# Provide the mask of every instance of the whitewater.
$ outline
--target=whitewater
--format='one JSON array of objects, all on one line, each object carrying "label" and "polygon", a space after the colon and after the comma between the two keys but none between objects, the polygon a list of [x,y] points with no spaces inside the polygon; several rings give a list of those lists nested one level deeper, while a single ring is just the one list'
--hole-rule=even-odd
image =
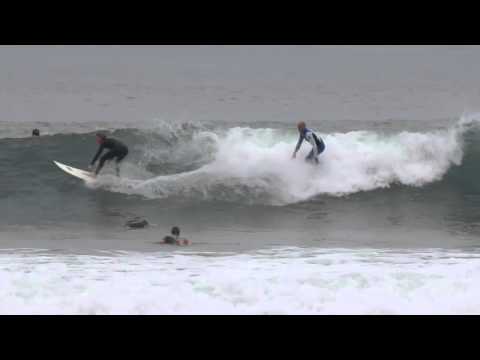
[{"label": "whitewater", "polygon": [[396,314],[480,314],[477,282],[480,278],[480,257],[479,253],[426,249],[419,251],[395,251],[368,249],[354,251],[346,249],[308,249],[288,247],[241,254],[229,253],[192,253],[188,252],[143,254],[132,252],[105,252],[92,255],[64,254],[32,249],[4,250],[0,253],[0,313],[5,314],[221,314],[367,314],[371,315]]},{"label": "whitewater", "polygon": [[279,206],[308,200],[320,195],[341,196],[363,191],[386,188],[396,184],[417,187],[440,180],[452,167],[461,165],[464,151],[463,135],[477,126],[478,115],[468,115],[448,129],[426,132],[402,132],[395,134],[386,134],[370,131],[357,131],[325,134],[319,131],[327,147],[326,151],[320,155],[320,166],[311,166],[302,161],[310,149],[304,145],[296,161],[289,159],[297,139],[292,131],[273,129],[232,128],[220,133],[201,131],[195,133],[187,147],[178,149],[180,155],[195,151],[210,157],[212,161],[195,170],[172,175],[154,177],[145,181],[118,181],[112,177],[102,179],[94,186],[129,194],[136,194],[151,198],[162,198],[170,196],[180,196],[200,199],[242,201]]},{"label": "whitewater", "polygon": [[[479,122],[480,47],[468,46],[177,46],[1,46],[0,54],[0,314],[391,314],[479,314],[480,247]],[[108,164],[93,187],[59,170],[53,160],[85,170],[97,149],[95,134],[98,130],[129,145],[129,155],[122,163],[120,180],[114,176],[114,167]],[[298,138],[296,123],[302,120],[324,140],[326,148],[317,167],[304,163],[311,146],[304,144],[296,160],[290,159]],[[193,245],[180,247],[158,244],[174,225]],[[138,217],[148,220],[149,227],[132,231],[125,224]],[[42,136],[32,137],[32,128],[38,128]]]}]

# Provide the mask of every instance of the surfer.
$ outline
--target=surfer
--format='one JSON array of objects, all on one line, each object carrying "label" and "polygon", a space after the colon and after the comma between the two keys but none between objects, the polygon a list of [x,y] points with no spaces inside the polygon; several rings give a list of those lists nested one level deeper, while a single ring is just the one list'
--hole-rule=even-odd
[{"label": "surfer", "polygon": [[116,159],[116,173],[119,177],[119,163],[125,158],[128,153],[128,147],[121,142],[115,139],[111,138],[107,138],[106,135],[97,132],[96,137],[97,142],[100,146],[89,167],[91,169],[105,148],[110,150],[107,153],[101,157],[98,165],[95,171],[96,176],[104,166],[105,161],[110,160],[114,158]]},{"label": "surfer", "polygon": [[39,129],[36,128],[32,130],[32,137],[39,136],[40,136],[40,132]]},{"label": "surfer", "polygon": [[308,155],[305,159],[307,161],[314,161],[317,165],[319,162],[318,157],[325,149],[325,145],[322,139],[316,135],[313,131],[307,128],[305,122],[302,121],[297,124],[297,127],[300,134],[299,139],[292,157],[294,159],[296,158],[296,154],[300,148],[304,140],[308,141],[312,145],[312,149]]},{"label": "surfer", "polygon": [[173,236],[168,235],[164,237],[162,242],[161,243],[181,246],[182,245],[190,245],[190,241],[187,239],[183,238],[179,238],[180,232],[180,231],[179,227],[175,226],[171,229],[171,235]]}]

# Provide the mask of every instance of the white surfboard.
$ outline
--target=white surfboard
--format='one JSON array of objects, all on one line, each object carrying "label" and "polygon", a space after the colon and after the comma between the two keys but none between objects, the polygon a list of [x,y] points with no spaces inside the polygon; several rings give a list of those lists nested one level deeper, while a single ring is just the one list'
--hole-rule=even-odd
[{"label": "white surfboard", "polygon": [[67,173],[73,176],[83,180],[87,182],[91,182],[95,180],[96,178],[94,174],[90,172],[79,169],[60,163],[56,161],[53,161],[58,167]]}]

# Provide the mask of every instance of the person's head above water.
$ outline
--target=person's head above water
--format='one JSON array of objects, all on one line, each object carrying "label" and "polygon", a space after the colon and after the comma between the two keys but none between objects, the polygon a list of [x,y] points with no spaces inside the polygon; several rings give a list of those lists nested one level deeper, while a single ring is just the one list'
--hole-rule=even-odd
[{"label": "person's head above water", "polygon": [[175,226],[171,228],[171,235],[173,236],[168,235],[163,238],[163,242],[167,244],[176,244],[179,236],[180,235],[180,231],[179,227]]},{"label": "person's head above water", "polygon": [[180,235],[180,231],[179,227],[175,226],[173,228],[172,226],[171,233],[171,234],[177,237]]},{"label": "person's head above water", "polygon": [[178,226],[174,226],[171,230],[171,235],[168,235],[164,237],[162,243],[176,245],[182,246],[186,245],[190,245],[192,243],[187,239],[183,238],[179,238],[180,232],[180,230]]},{"label": "person's head above water", "polygon": [[96,140],[98,144],[102,144],[106,139],[106,135],[102,133],[97,133],[96,136]]},{"label": "person's head above water", "polygon": [[297,123],[297,128],[299,132],[305,131],[304,130],[306,127],[306,125],[304,121],[301,121]]},{"label": "person's head above water", "polygon": [[33,128],[32,135],[33,136],[40,136],[40,132],[39,129],[35,128],[34,130]]}]

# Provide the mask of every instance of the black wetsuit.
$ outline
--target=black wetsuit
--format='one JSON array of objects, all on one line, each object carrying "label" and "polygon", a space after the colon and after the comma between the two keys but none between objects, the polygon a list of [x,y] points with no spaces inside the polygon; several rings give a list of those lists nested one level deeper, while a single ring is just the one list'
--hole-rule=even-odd
[{"label": "black wetsuit", "polygon": [[[95,173],[98,174],[104,165],[105,161],[110,160],[116,158],[117,165],[122,160],[123,160],[128,153],[128,147],[121,142],[117,140],[110,138],[106,138],[100,146],[96,154],[91,163],[92,166],[101,154],[105,148],[110,150],[100,158],[100,161]],[[117,176],[118,174],[118,165],[117,167]]]},{"label": "black wetsuit", "polygon": [[164,242],[164,243],[168,244],[172,244],[172,245],[176,244],[176,238],[173,237],[169,235],[165,236],[163,240]]}]

